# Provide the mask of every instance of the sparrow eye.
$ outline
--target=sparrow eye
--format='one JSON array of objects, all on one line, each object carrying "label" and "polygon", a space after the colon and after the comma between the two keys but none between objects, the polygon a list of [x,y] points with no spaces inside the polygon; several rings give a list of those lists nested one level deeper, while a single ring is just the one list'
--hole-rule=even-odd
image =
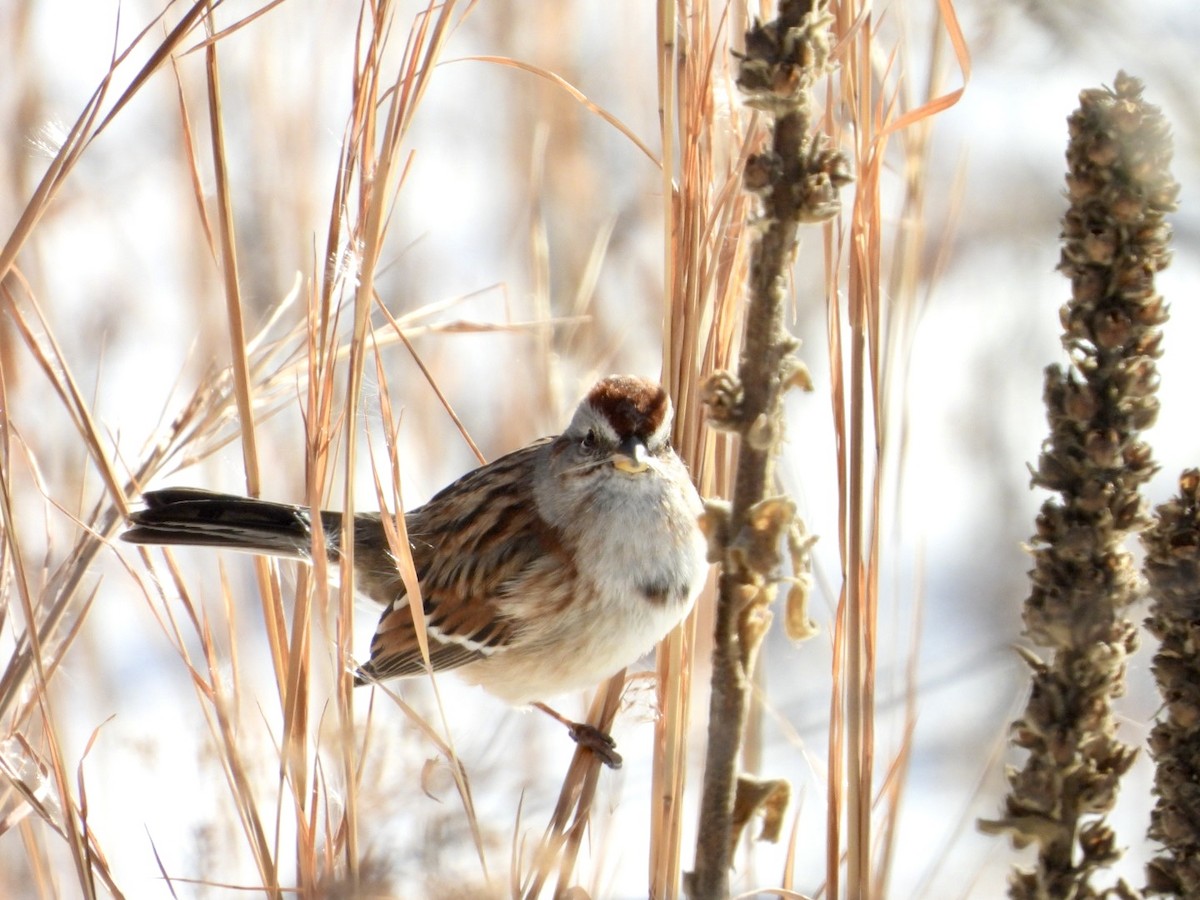
[{"label": "sparrow eye", "polygon": [[589,429],[582,440],[582,449],[589,451],[594,450],[596,446],[596,437],[593,429]]}]

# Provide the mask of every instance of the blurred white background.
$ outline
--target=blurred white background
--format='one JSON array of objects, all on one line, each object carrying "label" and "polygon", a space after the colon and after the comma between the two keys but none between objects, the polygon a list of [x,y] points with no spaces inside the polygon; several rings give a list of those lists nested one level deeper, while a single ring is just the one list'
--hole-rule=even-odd
[{"label": "blurred white background", "polygon": [[[880,609],[880,760],[889,760],[903,736],[907,658],[918,647],[916,724],[889,897],[999,897],[1008,866],[1024,857],[974,829],[1002,803],[1005,728],[1020,709],[1025,677],[1015,653],[1028,562],[1021,548],[1043,496],[1028,490],[1028,471],[1046,431],[1040,400],[1043,366],[1062,359],[1056,322],[1069,285],[1056,274],[1067,118],[1082,88],[1111,83],[1119,68],[1139,76],[1174,126],[1182,208],[1174,217],[1176,261],[1158,282],[1172,309],[1162,362],[1161,417],[1149,438],[1163,470],[1147,492],[1155,504],[1169,497],[1180,469],[1200,463],[1195,408],[1198,267],[1200,104],[1192,87],[1200,21],[1192,2],[1018,4],[974,1],[957,4],[974,65],[962,102],[934,121],[935,164],[927,174],[929,271],[945,241],[945,268],[926,285],[909,358],[903,476],[894,482]],[[520,322],[569,313],[595,244],[611,228],[584,334],[591,357],[545,360],[530,332],[423,336],[416,346],[489,458],[556,429],[594,375],[616,370],[658,374],[662,239],[659,172],[632,144],[547,81],[469,56],[510,56],[560,74],[657,148],[653,5],[625,0],[540,4],[486,0],[454,35],[420,110],[379,289],[394,315],[455,297],[473,295],[435,321]],[[219,270],[207,253],[183,152],[176,84],[164,70],[87,152],[19,262],[112,442],[131,455],[170,417],[204,368],[228,363]],[[57,684],[66,760],[82,758],[92,822],[129,897],[168,897],[154,854],[172,876],[237,884],[247,871],[219,769],[213,765],[187,674],[121,563],[132,551],[121,545],[96,566],[101,591]],[[243,283],[250,310],[265,310],[318,267],[347,109],[356,5],[290,0],[219,44]],[[831,623],[838,585],[836,485],[820,280],[819,231],[806,234],[795,276],[795,329],[817,390],[789,401],[789,444],[780,474],[818,536],[818,587],[811,611],[823,634],[799,648],[775,632],[766,649],[763,774],[792,780],[799,833],[798,890],[815,891],[822,871]],[[50,157],[43,147],[74,120],[107,68],[109,57],[159,12],[153,1],[39,0],[0,6],[0,42],[17,78],[0,78],[0,230],[10,231]],[[552,723],[517,712],[443,677],[455,746],[470,770],[481,819],[496,827],[492,876],[505,885],[515,810],[523,792],[522,827],[540,834],[573,747]],[[452,787],[435,779],[428,797],[413,778],[402,795],[379,796],[370,852],[388,861],[400,897],[433,892],[431,873],[477,872]],[[594,896],[644,896],[651,725],[638,706],[616,728],[626,768],[602,775],[602,806],[615,820],[589,847],[605,876]],[[421,391],[402,419],[403,496],[415,506],[474,462],[403,351],[390,352],[392,398]],[[293,401],[262,430],[268,498],[303,497],[302,421]],[[35,371],[5,371],[9,416],[39,448],[73,445],[68,421],[46,410],[45,387]],[[386,702],[375,710],[379,783],[400,784],[434,752]],[[1143,758],[1127,779],[1115,825],[1129,852],[1119,871],[1141,884],[1151,771]],[[915,78],[925,71],[933,4],[899,1],[876,8],[891,35],[903,33],[902,66]],[[1131,667],[1122,736],[1142,746],[1156,708],[1146,645]],[[253,602],[237,612],[238,663],[268,678],[260,609]],[[243,491],[239,454],[231,449],[171,481]],[[96,489],[77,449],[40,457],[47,483]],[[784,851],[763,846],[738,870],[738,888],[777,882]],[[70,522],[38,518],[22,537],[53,557]],[[178,61],[191,110],[202,110],[203,54]],[[17,871],[23,844],[12,831],[0,838],[0,870]],[[699,782],[705,698],[696,697],[692,786]],[[225,557],[219,564],[254,596],[248,559]],[[185,571],[216,574],[217,555],[181,552]],[[377,611],[361,602],[359,646],[365,651]],[[401,687],[409,702],[428,708],[426,684]],[[229,1],[218,15],[227,24],[254,7]],[[210,171],[204,122],[196,122],[203,173]],[[175,885],[181,896],[221,896],[221,890]],[[269,745],[259,777],[274,779]],[[550,373],[560,395],[540,393]],[[30,885],[0,880],[18,894]]]}]

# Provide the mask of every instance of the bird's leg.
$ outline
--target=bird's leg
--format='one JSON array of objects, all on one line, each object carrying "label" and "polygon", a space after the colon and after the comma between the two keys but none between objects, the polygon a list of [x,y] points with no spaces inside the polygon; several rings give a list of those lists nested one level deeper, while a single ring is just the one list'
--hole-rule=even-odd
[{"label": "bird's leg", "polygon": [[620,769],[623,761],[620,754],[616,752],[614,739],[609,735],[598,728],[587,723],[574,722],[543,703],[535,702],[531,705],[545,713],[566,727],[571,738],[581,746],[591,751],[606,765],[614,769]]}]

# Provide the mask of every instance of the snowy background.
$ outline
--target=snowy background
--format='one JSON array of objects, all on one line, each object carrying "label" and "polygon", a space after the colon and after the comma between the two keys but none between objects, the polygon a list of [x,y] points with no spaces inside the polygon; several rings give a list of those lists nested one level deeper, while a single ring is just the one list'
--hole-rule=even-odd
[{"label": "snowy background", "polygon": [[[957,5],[974,63],[963,101],[935,121],[926,233],[932,249],[949,241],[945,267],[927,286],[909,363],[906,465],[883,542],[888,557],[880,587],[880,759],[897,748],[905,716],[905,665],[917,645],[917,722],[889,898],[996,897],[1017,854],[1003,841],[978,836],[973,820],[997,813],[1004,793],[1005,728],[1020,709],[1025,680],[1015,653],[1028,562],[1021,548],[1042,498],[1028,489],[1028,471],[1046,431],[1040,401],[1042,367],[1059,359],[1057,311],[1069,288],[1055,272],[1067,119],[1081,88],[1110,84],[1119,68],[1140,76],[1173,125],[1183,209],[1174,217],[1176,262],[1158,281],[1172,309],[1162,364],[1162,415],[1150,438],[1162,471],[1148,491],[1154,504],[1170,496],[1180,469],[1200,463],[1195,407],[1198,266],[1200,105],[1192,88],[1200,19],[1191,1],[1028,5],[977,1]],[[486,0],[455,34],[421,107],[379,290],[395,315],[450,298],[473,295],[439,320],[528,321],[542,315],[541,297],[568,311],[598,236],[612,229],[585,338],[602,356],[559,360],[548,374],[529,333],[423,336],[416,346],[489,458],[556,429],[597,370],[657,373],[662,210],[658,171],[628,141],[543,80],[467,56],[511,56],[558,73],[657,147],[653,5],[625,0],[576,0],[568,5]],[[210,363],[227,363],[220,275],[205,247],[182,145],[175,81],[163,71],[87,152],[19,262],[113,444],[136,452]],[[172,876],[236,883],[253,876],[185,671],[122,564],[134,555],[119,545],[95,567],[100,592],[55,687],[65,760],[85,759],[90,821],[129,897],[168,897],[154,854]],[[347,110],[355,5],[291,0],[220,44],[244,292],[251,310],[265,310],[312,272],[320,253]],[[790,440],[781,474],[820,541],[813,614],[823,634],[799,648],[773,633],[766,650],[763,774],[791,779],[799,832],[798,889],[815,890],[823,867],[830,626],[837,587],[836,500],[820,280],[804,277],[821,241],[813,230],[796,269],[794,327],[817,390],[789,401]],[[50,158],[44,148],[77,116],[112,55],[159,11],[149,0],[109,3],[38,0],[0,6],[0,44],[18,78],[0,78],[0,232],[8,233]],[[573,748],[552,722],[519,713],[443,677],[455,746],[470,771],[481,820],[496,829],[489,864],[503,886],[518,802],[524,829],[540,834]],[[376,709],[373,769],[390,789],[374,800],[370,851],[388,860],[399,896],[435,894],[430,875],[478,877],[453,789],[435,776],[426,796],[413,775],[434,750],[385,702]],[[614,732],[627,765],[602,777],[595,896],[644,896],[651,725],[636,705]],[[391,395],[403,403],[403,497],[415,506],[474,462],[405,353],[391,352]],[[65,418],[45,412],[45,385],[11,349],[3,354],[9,417],[42,452],[43,478],[64,496],[94,489]],[[267,498],[302,497],[302,418],[292,402],[263,430]],[[1151,772],[1143,758],[1127,779],[1115,825],[1129,852],[1119,871],[1140,884]],[[931,5],[901,0],[875,10],[904,41],[908,71],[923,73]],[[1143,746],[1156,705],[1143,646],[1121,707],[1125,741]],[[260,608],[248,601],[236,623],[238,665],[268,682]],[[226,451],[170,481],[236,491],[245,488],[237,452]],[[19,536],[32,559],[60,552],[71,522],[38,515]],[[762,847],[738,869],[739,890],[777,881],[783,849]],[[215,554],[188,550],[182,563],[218,604]],[[179,60],[192,109],[202,110],[203,54]],[[0,836],[0,872],[21,872],[22,842],[15,830]],[[248,558],[222,558],[230,582],[255,596]],[[263,780],[275,779],[269,724],[278,712],[263,708]],[[556,408],[532,401],[549,373],[563,386]],[[365,652],[377,612],[361,602],[358,645]],[[32,884],[1,873],[0,893],[21,897]],[[403,685],[405,700],[429,710],[427,685]],[[693,787],[699,780],[703,725],[696,721]],[[251,7],[229,2],[220,15],[227,23]],[[65,866],[59,888],[70,897],[77,882]],[[534,252],[540,226],[548,249]]]}]

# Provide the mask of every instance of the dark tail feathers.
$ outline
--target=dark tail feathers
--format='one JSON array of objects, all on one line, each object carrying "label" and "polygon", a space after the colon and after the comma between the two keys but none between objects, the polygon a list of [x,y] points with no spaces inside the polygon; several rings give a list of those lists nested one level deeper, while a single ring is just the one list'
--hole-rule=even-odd
[{"label": "dark tail feathers", "polygon": [[[280,556],[306,558],[311,555],[311,515],[306,508],[191,488],[168,488],[146,493],[142,499],[146,507],[130,514],[131,527],[121,535],[122,540],[134,543],[225,547]],[[326,512],[321,517],[331,551],[335,547],[341,524],[341,514]]]}]

